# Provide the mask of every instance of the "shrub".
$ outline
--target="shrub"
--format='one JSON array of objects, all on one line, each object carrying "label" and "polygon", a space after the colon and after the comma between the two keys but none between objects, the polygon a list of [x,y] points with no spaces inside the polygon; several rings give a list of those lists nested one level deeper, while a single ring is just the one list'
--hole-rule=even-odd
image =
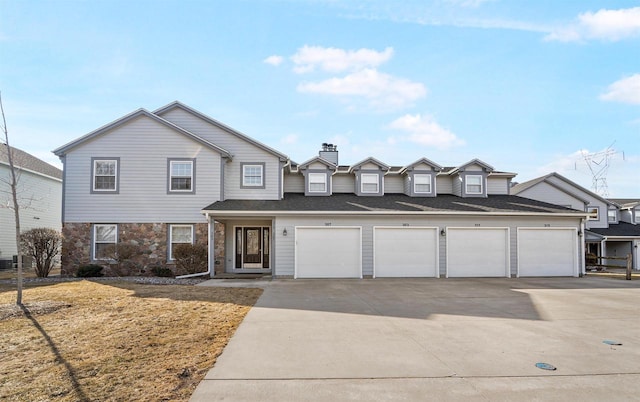
[{"label": "shrub", "polygon": [[88,265],[80,266],[76,274],[76,277],[86,278],[89,277],[101,277],[105,275],[102,273],[103,267],[99,265],[94,264],[90,264]]},{"label": "shrub", "polygon": [[123,242],[107,246],[104,250],[104,256],[114,262],[116,262],[110,268],[112,273],[118,276],[130,276],[132,269],[137,268],[137,264],[132,260],[138,255],[141,254],[139,245]]},{"label": "shrub", "polygon": [[204,272],[208,269],[208,251],[206,245],[196,244],[179,244],[174,248],[173,253],[178,273],[183,275]]},{"label": "shrub", "polygon": [[164,267],[156,266],[151,268],[151,271],[154,276],[161,277],[176,277],[171,269]]},{"label": "shrub", "polygon": [[20,238],[22,250],[25,255],[31,256],[36,263],[35,272],[37,276],[42,278],[48,276],[52,269],[54,264],[54,260],[60,251],[62,238],[59,232],[50,228],[34,228],[22,233]]}]

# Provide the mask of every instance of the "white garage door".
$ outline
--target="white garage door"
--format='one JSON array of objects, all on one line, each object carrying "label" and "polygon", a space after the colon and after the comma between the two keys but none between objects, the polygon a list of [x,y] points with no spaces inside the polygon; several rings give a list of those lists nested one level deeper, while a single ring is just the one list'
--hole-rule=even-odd
[{"label": "white garage door", "polygon": [[412,227],[374,227],[374,277],[438,277],[438,228]]},{"label": "white garage door", "polygon": [[518,228],[518,276],[578,276],[577,230],[573,228]]},{"label": "white garage door", "polygon": [[296,227],[295,232],[295,278],[361,278],[361,229],[357,227]]},{"label": "white garage door", "polygon": [[509,228],[448,228],[446,234],[447,248],[447,277],[510,277],[509,250]]}]

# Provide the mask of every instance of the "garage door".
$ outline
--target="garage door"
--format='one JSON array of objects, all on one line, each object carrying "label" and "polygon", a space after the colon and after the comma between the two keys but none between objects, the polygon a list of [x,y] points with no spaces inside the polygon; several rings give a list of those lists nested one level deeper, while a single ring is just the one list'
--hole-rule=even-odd
[{"label": "garage door", "polygon": [[518,276],[578,276],[577,230],[573,228],[546,228],[542,229],[532,228],[518,228]]},{"label": "garage door", "polygon": [[361,229],[357,227],[296,227],[295,232],[295,278],[361,278]]},{"label": "garage door", "polygon": [[509,250],[509,228],[447,228],[446,236],[447,248],[447,277],[510,277]]},{"label": "garage door", "polygon": [[438,277],[438,228],[410,227],[374,227],[374,277]]}]

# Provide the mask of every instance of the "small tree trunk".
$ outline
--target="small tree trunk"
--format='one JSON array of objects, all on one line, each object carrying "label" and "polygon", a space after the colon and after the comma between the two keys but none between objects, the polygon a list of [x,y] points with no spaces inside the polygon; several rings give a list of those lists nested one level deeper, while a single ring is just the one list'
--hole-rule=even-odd
[{"label": "small tree trunk", "polygon": [[22,287],[23,283],[21,241],[20,240],[20,225],[19,206],[17,198],[17,181],[15,169],[13,162],[12,152],[9,144],[8,133],[4,111],[2,103],[1,94],[0,95],[0,110],[2,114],[3,123],[3,127],[11,175],[11,181],[10,185],[12,193],[14,216],[15,214],[15,221],[17,256],[17,292],[16,305],[22,305]]}]

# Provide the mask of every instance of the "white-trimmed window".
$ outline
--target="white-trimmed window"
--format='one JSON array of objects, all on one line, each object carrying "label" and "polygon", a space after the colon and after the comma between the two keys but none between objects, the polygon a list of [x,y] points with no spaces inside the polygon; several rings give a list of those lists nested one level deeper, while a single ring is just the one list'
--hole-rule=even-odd
[{"label": "white-trimmed window", "polygon": [[379,193],[379,175],[374,173],[375,174],[367,173],[361,173],[361,193]]},{"label": "white-trimmed window", "polygon": [[467,194],[482,194],[483,192],[482,181],[483,183],[483,176],[479,175],[467,175],[465,179],[465,186]]},{"label": "white-trimmed window", "polygon": [[427,193],[431,193],[431,174],[416,174],[413,176],[414,182],[414,192],[420,194]]},{"label": "white-trimmed window", "polygon": [[170,225],[169,254],[169,259],[174,261],[173,252],[175,247],[180,244],[193,244],[194,234],[194,229],[193,225]]},{"label": "white-trimmed window", "polygon": [[264,164],[242,164],[242,187],[264,188]]},{"label": "white-trimmed window", "polygon": [[597,207],[593,207],[591,208],[587,208],[587,211],[589,214],[588,220],[595,220],[595,221],[599,220],[599,208]]},{"label": "white-trimmed window", "polygon": [[323,193],[327,191],[327,175],[324,173],[308,173],[308,180],[309,192],[316,192]]},{"label": "white-trimmed window", "polygon": [[634,211],[635,216],[634,221],[635,219],[635,223],[640,224],[640,209],[635,209],[635,213]]},{"label": "white-trimmed window", "polygon": [[608,222],[613,223],[617,222],[617,211],[614,209],[609,209],[608,212]]},{"label": "white-trimmed window", "polygon": [[93,260],[104,260],[109,259],[105,251],[109,248],[108,247],[117,243],[117,224],[95,224],[93,227]]},{"label": "white-trimmed window", "polygon": [[117,192],[118,160],[116,159],[93,159],[93,181],[92,192]]},{"label": "white-trimmed window", "polygon": [[194,163],[193,160],[169,160],[169,192],[193,192]]}]

